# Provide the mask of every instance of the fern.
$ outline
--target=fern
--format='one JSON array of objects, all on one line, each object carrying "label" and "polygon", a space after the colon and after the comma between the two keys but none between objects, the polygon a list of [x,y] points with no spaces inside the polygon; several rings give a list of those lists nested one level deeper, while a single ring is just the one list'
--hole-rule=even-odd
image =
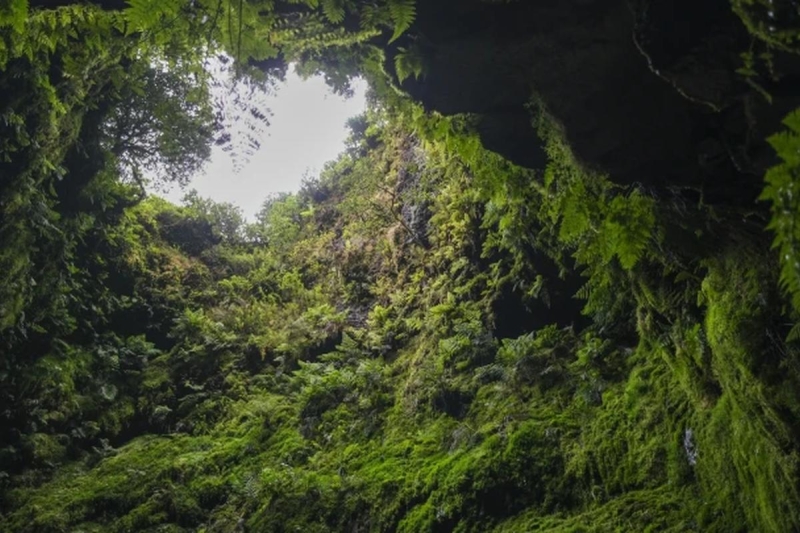
[{"label": "fern", "polygon": [[389,0],[388,5],[390,15],[394,28],[394,32],[389,42],[393,42],[409,29],[411,25],[414,21],[416,16],[416,0]]},{"label": "fern", "polygon": [[786,341],[790,343],[800,341],[800,323],[797,323],[792,326],[787,336]]},{"label": "fern", "polygon": [[784,7],[782,2],[775,2],[771,0],[732,0],[731,4],[733,11],[742,21],[751,35],[766,43],[771,47],[793,53],[800,52],[798,45],[798,36],[800,36],[800,27],[796,19],[796,7],[792,7],[792,2],[786,2]]},{"label": "fern", "polygon": [[574,297],[583,300],[590,300],[592,296],[593,289],[590,282],[586,282],[577,290]]},{"label": "fern", "polygon": [[759,199],[771,202],[772,218],[767,228],[775,233],[773,248],[779,249],[781,269],[779,281],[781,288],[788,293],[795,310],[800,310],[800,225],[798,221],[800,217],[800,108],[786,116],[783,122],[788,129],[771,136],[768,140],[783,162],[769,169],[765,177],[766,185]]},{"label": "fern", "polygon": [[616,196],[610,205],[608,214],[602,225],[601,238],[603,245],[603,257],[608,261],[615,255],[624,269],[628,270],[632,269],[644,253],[650,241],[655,223],[655,217],[653,211],[653,200],[636,191],[628,196]]},{"label": "fern", "polygon": [[149,29],[157,25],[165,12],[170,11],[170,4],[178,4],[173,0],[166,2],[162,2],[158,0],[128,0],[129,7],[125,11],[126,19],[128,23],[128,34]]},{"label": "fern", "polygon": [[409,48],[399,48],[398,54],[395,57],[395,68],[399,82],[401,83],[406,79],[413,75],[416,79],[423,75],[425,70],[423,58],[417,47],[411,47]]},{"label": "fern", "polygon": [[320,3],[323,13],[328,21],[334,24],[337,24],[343,21],[345,17],[345,8],[342,0],[321,0]]},{"label": "fern", "polygon": [[292,59],[299,58],[308,52],[316,52],[335,47],[348,47],[365,41],[380,34],[379,30],[370,27],[359,31],[347,31],[343,26],[332,26],[327,17],[324,13],[313,12],[311,13],[293,13],[277,20],[273,29],[265,41],[274,47],[275,53],[279,49],[285,57]]},{"label": "fern", "polygon": [[586,232],[591,228],[591,214],[589,210],[590,201],[587,201],[587,193],[582,182],[577,181],[569,190],[560,205],[556,213],[561,215],[559,231],[559,238],[563,243],[571,244],[575,242]]},{"label": "fern", "polygon": [[21,33],[24,31],[28,10],[28,0],[2,0],[0,3],[0,28],[5,27],[11,27],[17,33]]}]

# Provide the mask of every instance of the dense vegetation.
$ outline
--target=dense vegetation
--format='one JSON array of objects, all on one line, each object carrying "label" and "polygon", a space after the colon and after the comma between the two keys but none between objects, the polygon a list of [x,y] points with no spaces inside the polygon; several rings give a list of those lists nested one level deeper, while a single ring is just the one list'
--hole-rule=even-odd
[{"label": "dense vegetation", "polygon": [[[800,116],[794,111],[770,141],[769,171],[738,190],[711,180],[673,183],[621,180],[575,154],[570,131],[544,96],[531,91],[525,108],[543,164],[528,169],[487,148],[486,117],[428,111],[414,99],[437,60],[424,36],[437,26],[410,1],[360,2],[342,0],[103,2],[97,3],[0,1],[0,323],[0,530],[12,532],[243,531],[500,531],[794,531],[800,529],[800,266],[798,250]],[[249,97],[279,79],[291,60],[305,73],[324,72],[334,90],[347,93],[352,74],[367,76],[372,88],[369,111],[351,120],[348,149],[298,192],[267,199],[256,221],[247,224],[235,207],[190,195],[181,208],[144,193],[148,179],[186,182],[207,158],[211,142],[226,143],[239,158],[254,150],[267,118]],[[780,74],[797,52],[797,5],[787,0],[764,16],[765,2],[735,1],[731,12],[753,40],[739,71],[754,125],[766,100],[779,100]],[[679,97],[714,117],[731,116],[683,91]],[[225,73],[209,77],[210,59],[225,50],[233,60],[213,63]],[[232,137],[231,122],[247,120],[250,135]],[[668,69],[658,74],[682,91]],[[510,2],[481,3],[502,11]]]}]

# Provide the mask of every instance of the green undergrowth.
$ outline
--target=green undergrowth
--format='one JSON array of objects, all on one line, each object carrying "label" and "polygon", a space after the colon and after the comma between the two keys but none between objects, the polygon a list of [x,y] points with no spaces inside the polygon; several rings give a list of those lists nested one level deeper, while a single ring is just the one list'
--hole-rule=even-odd
[{"label": "green undergrowth", "polygon": [[[561,126],[534,95],[528,109],[548,159],[544,169],[521,169],[483,147],[471,116],[444,117],[409,102],[394,81],[429,76],[425,40],[404,36],[416,19],[414,1],[133,2],[121,12],[83,4],[49,9],[14,0],[0,6],[0,311],[0,532],[416,532],[617,531],[787,532],[800,530],[800,371],[797,316],[800,288],[797,245],[798,114],[785,118],[786,130],[769,139],[779,159],[766,176],[765,204],[744,210],[723,204],[709,206],[689,191],[618,185],[575,159]],[[269,87],[295,59],[307,75],[324,69],[334,89],[345,94],[356,71],[368,76],[373,90],[369,111],[351,120],[347,150],[297,193],[270,197],[250,224],[235,207],[189,194],[181,207],[145,194],[143,169],[179,183],[201,166],[213,140],[234,151],[204,63],[221,45],[234,57],[230,91]],[[743,55],[745,80],[768,98],[756,71],[772,68],[772,51],[796,52],[796,27],[772,27],[772,0],[735,0],[731,6],[761,45]],[[267,116],[235,95],[253,146]],[[792,2],[777,2],[781,20],[794,21]],[[398,42],[392,67],[380,42]],[[774,231],[777,258],[765,242],[765,228]],[[251,61],[268,72],[243,76]]]},{"label": "green undergrowth", "polygon": [[[531,105],[551,162],[541,173],[522,169],[483,149],[467,117],[442,118],[405,103],[372,110],[354,122],[347,152],[296,193],[269,199],[255,223],[244,224],[234,208],[195,197],[183,208],[152,198],[134,206],[85,245],[111,252],[82,259],[104,288],[93,311],[70,308],[77,332],[106,331],[105,336],[66,334],[54,344],[35,344],[42,355],[25,375],[33,388],[20,387],[37,422],[20,425],[5,447],[1,530],[14,532],[107,531],[347,531],[458,532],[565,531],[791,531],[800,527],[796,430],[800,407],[797,346],[786,342],[785,302],[776,285],[778,266],[764,259],[763,239],[732,213],[615,185],[575,162],[557,125],[540,105]],[[87,312],[103,315],[103,324],[82,325]],[[35,345],[34,337],[12,341],[18,351]]]}]

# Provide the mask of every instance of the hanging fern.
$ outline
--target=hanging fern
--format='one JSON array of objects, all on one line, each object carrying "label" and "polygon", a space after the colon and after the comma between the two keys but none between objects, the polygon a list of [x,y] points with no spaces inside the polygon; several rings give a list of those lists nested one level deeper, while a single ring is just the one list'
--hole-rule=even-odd
[{"label": "hanging fern", "polygon": [[128,33],[151,30],[157,26],[163,18],[167,17],[171,18],[176,16],[182,5],[182,0],[128,0],[129,7],[125,10],[125,14],[128,25]]},{"label": "hanging fern", "polygon": [[0,28],[9,26],[17,33],[23,33],[28,11],[28,0],[4,0],[0,2]]},{"label": "hanging fern", "polygon": [[560,215],[559,239],[566,244],[575,244],[592,226],[592,213],[590,212],[591,202],[587,201],[588,194],[582,181],[576,181],[567,191],[559,204],[558,208],[555,212],[556,216]]},{"label": "hanging fern", "polygon": [[344,27],[332,25],[323,13],[313,12],[311,13],[293,13],[282,17],[276,21],[275,25],[268,38],[268,42],[282,53],[288,59],[298,58],[308,52],[315,52],[334,47],[348,47],[365,41],[381,33],[376,28],[368,28],[358,31],[347,31]]},{"label": "hanging fern", "polygon": [[343,0],[321,0],[320,3],[323,13],[329,22],[336,24],[342,22],[345,17],[345,8]]},{"label": "hanging fern", "polygon": [[796,323],[790,330],[786,338],[786,342],[792,343],[800,341],[800,323]]},{"label": "hanging fern", "polygon": [[783,162],[770,169],[765,176],[766,186],[759,199],[771,202],[772,218],[767,228],[775,233],[773,247],[779,250],[781,267],[780,276],[780,285],[790,296],[794,308],[800,312],[800,108],[786,116],[783,123],[789,128],[767,139]]},{"label": "hanging fern", "polygon": [[599,235],[602,247],[603,258],[607,261],[616,256],[624,269],[629,270],[633,268],[645,252],[653,234],[655,222],[653,199],[635,191],[627,196],[618,196],[613,199],[609,206],[607,215],[602,224]]},{"label": "hanging fern", "polygon": [[409,29],[411,25],[414,21],[416,16],[416,0],[389,0],[388,7],[392,22],[394,26],[394,32],[389,42],[393,42]]},{"label": "hanging fern", "polygon": [[402,83],[406,79],[413,75],[416,79],[423,75],[425,70],[424,59],[422,55],[417,47],[412,46],[408,48],[399,48],[395,60],[395,68],[398,80]]},{"label": "hanging fern", "polygon": [[733,10],[739,17],[752,35],[774,48],[793,53],[799,53],[798,40],[800,36],[800,26],[797,19],[797,8],[795,3],[791,1],[769,0],[732,0],[731,5]]}]

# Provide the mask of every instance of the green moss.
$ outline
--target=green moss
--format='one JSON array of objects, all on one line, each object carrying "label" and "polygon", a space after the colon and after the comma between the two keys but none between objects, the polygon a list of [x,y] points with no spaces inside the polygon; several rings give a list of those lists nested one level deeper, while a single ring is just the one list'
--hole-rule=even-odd
[{"label": "green moss", "polygon": [[529,512],[503,523],[493,530],[499,533],[509,533],[521,531],[539,531],[571,533],[610,532],[622,533],[630,531],[654,532],[682,532],[704,530],[699,528],[693,517],[692,499],[697,496],[689,490],[672,487],[662,487],[650,490],[631,491],[604,504],[593,504],[584,511],[574,516],[542,516],[535,512]]},{"label": "green moss", "polygon": [[[764,265],[753,266],[742,264],[740,257],[729,255],[711,266],[708,276],[702,286],[708,308],[706,327],[714,372],[722,390],[722,396],[708,415],[705,426],[699,434],[698,447],[707,450],[698,462],[698,478],[704,489],[718,498],[720,508],[739,508],[751,528],[763,531],[784,531],[794,528],[800,521],[797,508],[798,455],[794,448],[793,430],[783,414],[792,408],[785,397],[772,391],[798,381],[798,375],[786,369],[781,371],[767,336],[763,335],[764,323],[769,325],[775,309],[770,305],[772,288],[769,284],[770,276]],[[715,522],[725,521],[732,528],[737,527],[730,518],[714,517]]]}]

